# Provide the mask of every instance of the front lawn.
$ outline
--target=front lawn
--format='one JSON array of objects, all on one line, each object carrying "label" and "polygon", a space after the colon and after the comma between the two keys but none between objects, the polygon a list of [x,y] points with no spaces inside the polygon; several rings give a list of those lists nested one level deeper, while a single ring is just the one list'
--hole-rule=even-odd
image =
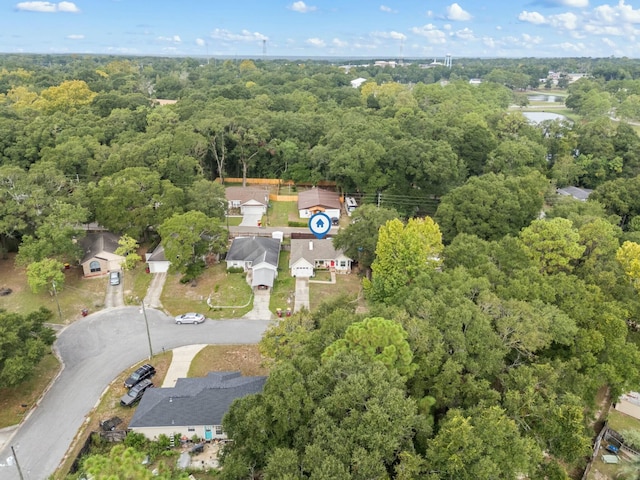
[{"label": "front lawn", "polygon": [[188,377],[205,377],[209,372],[216,371],[240,371],[243,376],[257,376],[268,375],[268,371],[263,364],[264,359],[261,355],[259,351],[258,345],[208,345],[201,350],[193,359],[188,373]]},{"label": "front lawn", "polygon": [[[103,309],[108,280],[106,276],[98,278],[84,279],[81,267],[72,267],[64,271],[65,275],[65,281],[63,287],[59,288],[57,298],[47,290],[34,295],[27,283],[26,274],[26,267],[15,266],[15,254],[9,254],[7,259],[0,260],[0,288],[9,288],[13,291],[8,295],[0,297],[0,308],[10,312],[24,314],[44,307],[54,312],[51,322],[56,323],[67,324],[81,317],[81,311],[86,307],[90,312]],[[58,313],[57,301],[61,307]]]},{"label": "front lawn", "polygon": [[290,255],[290,251],[280,250],[278,274],[271,292],[269,309],[275,314],[278,308],[285,312],[287,308],[293,308],[294,304],[295,290],[295,278],[291,277],[289,267],[288,269]]},{"label": "front lawn", "polygon": [[310,311],[314,311],[323,302],[328,299],[337,297],[342,295],[346,295],[351,303],[357,304],[359,300],[359,296],[361,287],[361,278],[356,274],[352,273],[347,275],[343,274],[336,274],[336,284],[313,283],[309,283],[309,289]]},{"label": "front lawn", "polygon": [[[212,265],[205,269],[204,273],[196,279],[195,285],[191,282],[184,284],[180,283],[181,274],[168,274],[161,298],[161,302],[165,310],[172,316],[191,311],[203,313],[209,318],[215,319],[240,317],[250,311],[252,307],[252,291],[246,280],[245,275],[238,273],[234,274],[226,272],[226,263]],[[221,306],[210,311],[207,301],[209,297],[212,305]]]},{"label": "front lawn", "polygon": [[141,262],[132,270],[124,272],[123,276],[124,300],[127,305],[139,305],[146,295],[148,288],[151,283],[153,276],[146,272],[147,264],[142,262]]},{"label": "front lawn", "polygon": [[299,218],[299,213],[297,207],[297,202],[272,202],[268,212],[268,220],[267,225],[274,227],[283,226],[288,226],[289,220],[296,221],[301,221]]}]

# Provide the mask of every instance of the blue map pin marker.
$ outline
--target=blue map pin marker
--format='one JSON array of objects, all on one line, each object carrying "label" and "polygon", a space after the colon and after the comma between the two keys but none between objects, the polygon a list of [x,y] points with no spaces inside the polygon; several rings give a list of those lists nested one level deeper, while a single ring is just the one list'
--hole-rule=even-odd
[{"label": "blue map pin marker", "polygon": [[310,219],[308,224],[311,231],[317,239],[323,239],[327,234],[330,230],[332,225],[331,220],[327,214],[323,213],[317,213],[312,215]]}]

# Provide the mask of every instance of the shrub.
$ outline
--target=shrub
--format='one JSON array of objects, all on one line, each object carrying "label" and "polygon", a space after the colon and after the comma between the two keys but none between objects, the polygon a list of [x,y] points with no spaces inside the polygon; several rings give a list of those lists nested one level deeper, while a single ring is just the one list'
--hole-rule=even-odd
[{"label": "shrub", "polygon": [[293,221],[289,220],[288,222],[288,226],[291,227],[308,227],[308,221]]},{"label": "shrub", "polygon": [[244,273],[244,271],[243,267],[231,267],[227,269],[227,273]]}]

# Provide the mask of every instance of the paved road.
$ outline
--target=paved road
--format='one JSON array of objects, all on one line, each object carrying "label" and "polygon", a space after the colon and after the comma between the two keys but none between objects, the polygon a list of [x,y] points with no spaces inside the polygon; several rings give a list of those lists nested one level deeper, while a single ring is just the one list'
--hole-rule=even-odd
[{"label": "paved road", "polygon": [[[25,480],[44,480],[58,467],[86,416],[96,404],[105,389],[119,373],[149,356],[149,349],[144,318],[139,307],[124,307],[104,310],[91,315],[72,324],[60,333],[55,345],[64,363],[64,368],[52,387],[10,440],[0,451],[0,480],[20,480],[16,466],[6,466],[7,458],[11,456],[10,445],[14,446]],[[152,345],[154,352],[192,344],[253,344],[259,341],[269,322],[261,320],[242,320],[208,321],[200,325],[175,325],[171,319],[157,310],[146,309]]]}]

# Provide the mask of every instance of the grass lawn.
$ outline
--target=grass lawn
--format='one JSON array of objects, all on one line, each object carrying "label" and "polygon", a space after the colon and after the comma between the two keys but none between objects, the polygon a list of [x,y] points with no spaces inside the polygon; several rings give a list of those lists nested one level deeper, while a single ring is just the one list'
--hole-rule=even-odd
[{"label": "grass lawn", "polygon": [[[161,297],[161,302],[165,310],[172,316],[191,311],[200,312],[213,319],[240,317],[252,309],[252,291],[243,274],[228,274],[226,270],[226,264],[216,264],[207,268],[203,274],[198,278],[195,287],[190,283],[184,284],[180,283],[181,274],[168,275]],[[219,305],[233,308],[223,308],[210,310],[206,302],[210,295],[212,305]]]},{"label": "grass lawn", "polygon": [[229,227],[230,226],[239,226],[242,221],[243,217],[241,216],[228,216],[226,222],[228,222]]},{"label": "grass lawn", "polygon": [[607,417],[608,426],[612,429],[618,432],[631,429],[640,430],[640,420],[636,419],[617,410],[611,408]]},{"label": "grass lawn", "polygon": [[279,260],[278,278],[277,276],[274,286],[271,292],[269,309],[275,314],[278,307],[284,311],[286,311],[287,306],[293,309],[294,304],[295,288],[295,278],[291,277],[289,268],[288,267],[290,255],[290,251],[281,250]]},{"label": "grass lawn", "polygon": [[47,353],[40,362],[30,379],[13,388],[0,388],[0,429],[6,427],[17,424],[21,422],[25,413],[34,405],[42,393],[59,371],[60,365],[56,357],[51,353]]},{"label": "grass lawn", "polygon": [[358,300],[361,287],[361,278],[356,274],[353,273],[348,275],[336,274],[336,284],[327,284],[309,283],[309,288],[310,310],[313,311],[324,301],[332,297],[336,297],[342,295],[347,295],[350,301],[352,300],[355,304]]},{"label": "grass lawn", "polygon": [[147,290],[152,280],[153,276],[150,274],[146,273],[146,263],[139,263],[133,270],[125,272],[123,276],[124,298],[126,305],[139,305],[142,300],[146,296]]},{"label": "grass lawn", "polygon": [[192,362],[189,370],[188,377],[205,377],[209,371],[240,371],[243,376],[258,376],[267,375],[268,371],[263,364],[264,358],[260,355],[259,350],[257,345],[209,345],[201,350],[195,357]]},{"label": "grass lawn", "polygon": [[88,279],[83,278],[81,267],[75,267],[65,270],[65,282],[63,288],[58,292],[57,299],[59,303],[62,319],[59,315],[55,297],[47,291],[36,294],[32,293],[27,283],[26,276],[26,268],[15,266],[15,254],[9,254],[8,259],[0,261],[0,288],[7,287],[12,289],[12,293],[6,296],[0,297],[0,309],[23,314],[44,307],[55,313],[50,322],[67,324],[81,317],[81,309],[88,308],[90,312],[103,308],[107,287],[108,277]]},{"label": "grass lawn", "polygon": [[[297,202],[271,202],[271,207],[268,214],[269,226],[287,226],[289,220],[300,221],[298,214]],[[266,216],[262,219],[265,220]]]}]

